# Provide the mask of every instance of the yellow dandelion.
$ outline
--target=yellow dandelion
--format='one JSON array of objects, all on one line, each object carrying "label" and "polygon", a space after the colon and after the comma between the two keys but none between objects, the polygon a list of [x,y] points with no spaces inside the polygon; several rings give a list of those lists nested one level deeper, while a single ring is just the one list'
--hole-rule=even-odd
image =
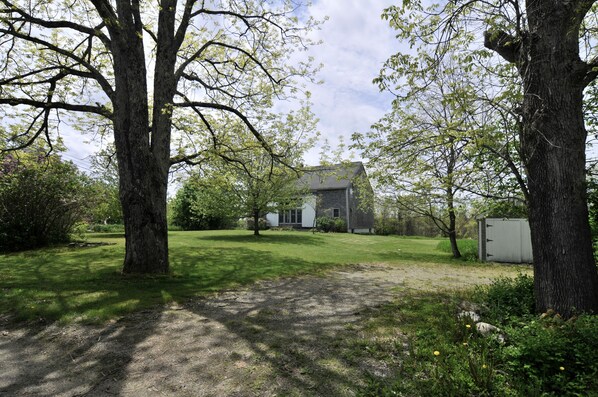
[{"label": "yellow dandelion", "polygon": [[482,366],[483,369],[486,369],[487,367],[486,363],[485,365],[484,363]]},{"label": "yellow dandelion", "polygon": [[435,351],[432,353],[436,356],[439,356],[440,354],[440,352],[439,351]]},{"label": "yellow dandelion", "polygon": [[468,346],[468,343],[467,342],[463,342],[463,346]]},{"label": "yellow dandelion", "polygon": [[558,368],[562,371],[563,371],[566,369],[562,366],[561,366]]},{"label": "yellow dandelion", "polygon": [[466,328],[469,328],[467,329],[471,328],[471,325],[470,324],[466,324]]}]

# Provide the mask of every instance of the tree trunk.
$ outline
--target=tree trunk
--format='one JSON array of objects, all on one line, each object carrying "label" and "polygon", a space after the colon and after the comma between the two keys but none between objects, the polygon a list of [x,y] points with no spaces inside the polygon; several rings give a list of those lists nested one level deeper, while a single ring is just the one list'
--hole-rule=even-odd
[{"label": "tree trunk", "polygon": [[254,210],[253,212],[254,230],[254,236],[258,236],[260,235],[259,230],[259,210]]},{"label": "tree trunk", "polygon": [[598,312],[598,275],[594,261],[586,201],[585,150],[586,133],[582,111],[582,102],[584,66],[578,55],[578,23],[573,15],[574,10],[560,2],[548,2],[540,2],[534,6],[528,6],[530,32],[522,40],[518,66],[523,78],[525,96],[523,106],[524,127],[521,141],[527,173],[530,197],[529,214],[534,260],[536,311],[541,312],[552,309],[567,317],[577,311]]},{"label": "tree trunk", "polygon": [[452,253],[454,258],[459,259],[461,256],[457,243],[456,222],[456,216],[454,208],[454,195],[452,189],[448,189],[447,200],[449,212],[449,227],[448,234]]},{"label": "tree trunk", "polygon": [[[169,152],[169,142],[157,138],[153,131],[150,139],[150,128],[146,66],[142,38],[139,13],[126,1],[118,1],[119,29],[112,38],[112,51],[114,59],[115,94],[114,101],[114,128],[115,144],[119,170],[119,195],[122,205],[125,228],[126,250],[122,273],[163,274],[169,272],[166,209],[166,197],[169,160],[165,154]],[[162,128],[156,119],[153,128]],[[162,59],[156,59],[157,65]]]},{"label": "tree trunk", "polygon": [[151,170],[156,168],[151,159],[143,155],[145,161],[140,160],[137,164],[146,164],[148,169],[135,172],[123,167],[120,178],[121,198],[125,228],[126,250],[123,268],[123,273],[154,274],[164,274],[169,272],[168,251],[168,244],[166,212],[166,197],[167,179],[159,177],[161,173]]}]

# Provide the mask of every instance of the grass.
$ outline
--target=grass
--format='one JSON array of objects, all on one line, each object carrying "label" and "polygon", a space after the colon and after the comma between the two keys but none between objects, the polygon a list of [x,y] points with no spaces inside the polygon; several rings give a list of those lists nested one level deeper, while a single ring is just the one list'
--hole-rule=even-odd
[{"label": "grass", "polygon": [[[473,261],[477,260],[478,256],[478,241],[470,239],[466,239],[462,240],[459,240],[457,244],[463,260],[469,261]],[[443,252],[452,253],[450,241],[445,239],[438,242],[437,249]]]},{"label": "grass", "polygon": [[[533,281],[530,276],[521,275],[510,279],[499,279],[490,285],[467,291],[425,293],[414,291],[404,294],[394,302],[370,309],[364,316],[363,330],[348,343],[351,348],[344,353],[356,363],[367,361],[373,357],[386,363],[393,371],[385,376],[371,375],[357,395],[370,397],[409,396],[598,396],[598,339],[598,315],[584,315],[565,321],[557,314],[548,312],[540,316],[533,313],[533,305],[525,303],[533,301]],[[475,302],[481,309],[482,321],[490,321],[501,329],[504,336],[502,341],[495,336],[485,337],[476,332],[470,320],[456,317],[458,305],[464,300]]]},{"label": "grass", "polygon": [[155,277],[124,277],[120,273],[124,250],[124,238],[120,233],[88,235],[88,241],[92,243],[103,242],[112,244],[88,248],[56,248],[24,252],[0,256],[0,314],[8,314],[19,320],[25,320],[102,322],[130,312],[174,301],[179,301],[264,279],[305,274],[320,274],[339,266],[361,263],[385,263],[393,265],[426,267],[449,266],[470,266],[472,271],[485,265],[452,260],[450,254],[437,249],[439,240],[390,236],[366,236],[346,234],[321,234],[265,231],[258,239],[246,231],[212,231],[208,232],[170,232],[170,249],[171,275]]}]

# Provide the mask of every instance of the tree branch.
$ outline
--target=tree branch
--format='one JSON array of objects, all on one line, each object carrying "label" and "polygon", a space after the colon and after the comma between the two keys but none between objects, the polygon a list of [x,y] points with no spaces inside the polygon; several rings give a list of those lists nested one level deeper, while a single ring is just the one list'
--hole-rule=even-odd
[{"label": "tree branch", "polygon": [[28,13],[6,0],[0,0],[3,3],[9,8],[6,10],[0,10],[0,13],[4,13],[15,12],[21,16],[21,18],[11,18],[12,20],[25,22],[38,25],[47,28],[65,28],[70,29],[96,37],[102,41],[107,48],[110,48],[111,43],[109,38],[101,32],[101,28],[105,26],[105,22],[93,28],[85,26],[69,21],[53,21],[37,18]]},{"label": "tree branch", "polygon": [[508,62],[517,64],[519,59],[520,43],[519,39],[514,37],[503,31],[484,31],[484,46],[496,52]]},{"label": "tree branch", "polygon": [[183,74],[186,67],[191,63],[199,58],[203,52],[211,46],[219,46],[233,50],[241,53],[245,55],[255,63],[266,75],[270,81],[278,85],[281,81],[274,78],[268,70],[257,58],[247,51],[239,47],[225,43],[211,40],[207,42],[187,60],[181,64],[176,73],[177,79],[179,79]]},{"label": "tree branch", "polygon": [[0,32],[25,41],[41,45],[55,52],[75,61],[89,71],[93,79],[98,82],[98,83],[108,97],[112,99],[114,93],[112,87],[108,81],[93,65],[71,52],[63,49],[51,43],[36,37],[31,36],[17,32],[17,30],[0,28]]},{"label": "tree branch", "polygon": [[102,106],[80,105],[73,104],[62,102],[54,102],[50,101],[48,102],[23,98],[0,98],[0,105],[6,104],[12,106],[29,106],[41,109],[60,109],[70,111],[98,114],[107,118],[112,118],[112,114],[109,110]]},{"label": "tree branch", "polygon": [[[269,145],[261,134],[244,114],[238,110],[229,106],[216,103],[186,101],[188,102],[174,103],[173,106],[182,108],[189,107],[194,108],[192,107],[211,109],[219,110],[234,114],[243,122],[265,150],[273,157],[282,157],[274,153]],[[187,99],[183,94],[179,93],[180,96]]]}]

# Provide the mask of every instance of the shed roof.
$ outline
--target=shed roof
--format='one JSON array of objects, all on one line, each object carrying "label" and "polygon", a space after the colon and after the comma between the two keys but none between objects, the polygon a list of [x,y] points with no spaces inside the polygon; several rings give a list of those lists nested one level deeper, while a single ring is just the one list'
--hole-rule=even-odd
[{"label": "shed roof", "polygon": [[325,190],[344,189],[350,187],[352,179],[365,169],[361,162],[348,162],[344,163],[331,165],[311,167],[306,168],[304,173],[300,180],[300,183],[306,185],[311,191],[320,190]]}]

